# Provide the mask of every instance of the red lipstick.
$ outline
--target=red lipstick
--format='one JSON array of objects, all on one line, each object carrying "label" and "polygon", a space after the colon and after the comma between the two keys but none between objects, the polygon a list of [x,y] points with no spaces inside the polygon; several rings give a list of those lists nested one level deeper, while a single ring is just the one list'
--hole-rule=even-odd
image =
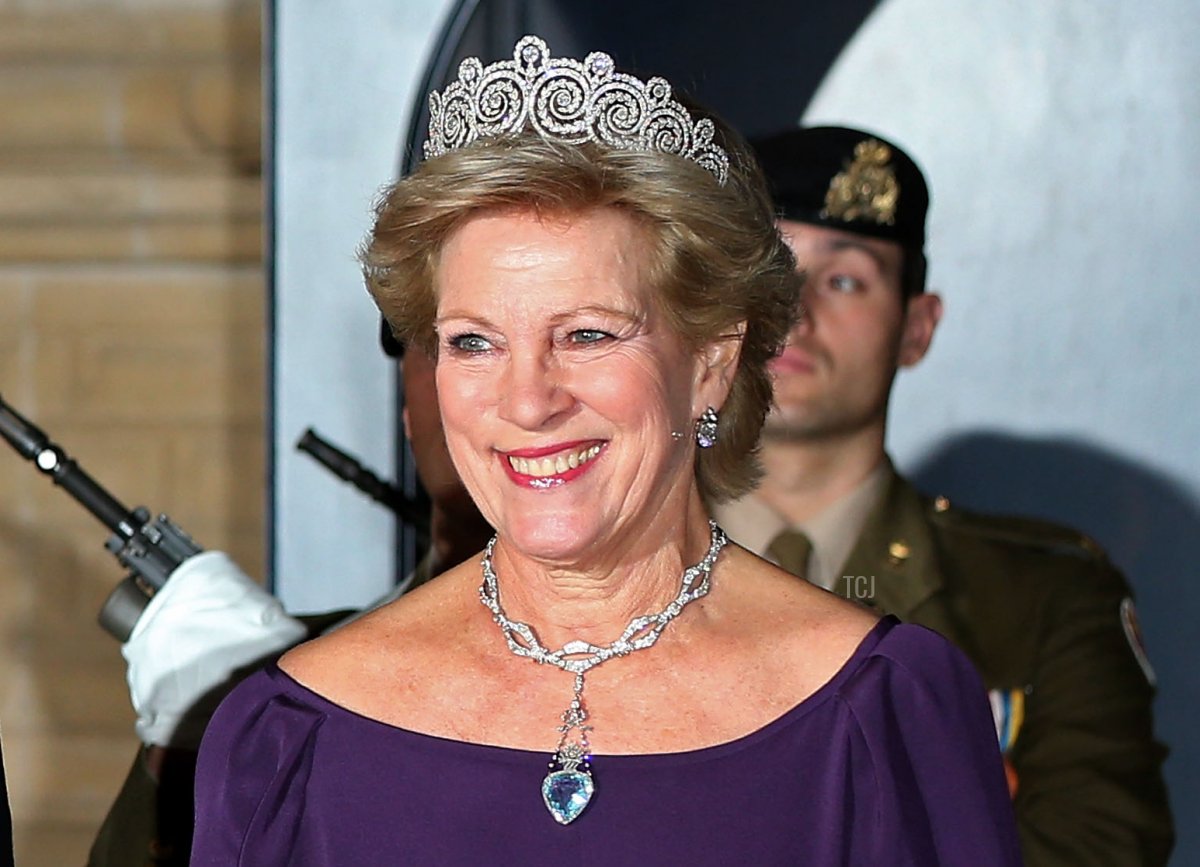
[{"label": "red lipstick", "polygon": [[[580,477],[590,469],[603,452],[603,443],[596,441],[582,440],[567,444],[558,444],[547,447],[533,447],[508,451],[498,451],[497,455],[502,467],[511,480],[522,487],[538,490],[557,487]],[[579,452],[598,445],[602,449],[596,455],[560,473],[545,476],[522,473],[513,467],[510,458],[519,458],[529,460],[536,460],[553,455],[560,455],[572,452]]]}]

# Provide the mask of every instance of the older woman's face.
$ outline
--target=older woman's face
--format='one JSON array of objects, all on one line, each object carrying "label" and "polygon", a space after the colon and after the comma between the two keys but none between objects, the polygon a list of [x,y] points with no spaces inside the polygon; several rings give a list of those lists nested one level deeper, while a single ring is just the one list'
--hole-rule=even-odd
[{"label": "older woman's face", "polygon": [[[445,244],[437,271],[439,353],[436,384],[453,461],[486,518],[518,548],[541,559],[569,561],[583,556],[590,546],[648,528],[653,520],[677,520],[693,490],[691,423],[708,402],[720,404],[698,355],[687,350],[656,310],[645,282],[645,246],[636,222],[616,210],[602,209],[569,217],[539,217],[530,212],[512,211],[478,216],[457,230]],[[686,432],[684,439],[672,438],[671,431]]]}]

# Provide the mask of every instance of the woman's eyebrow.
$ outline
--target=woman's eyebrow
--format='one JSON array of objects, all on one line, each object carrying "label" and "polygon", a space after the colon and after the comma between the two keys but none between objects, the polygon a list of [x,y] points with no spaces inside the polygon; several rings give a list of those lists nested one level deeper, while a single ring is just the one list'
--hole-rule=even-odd
[{"label": "woman's eyebrow", "polygon": [[595,314],[614,317],[633,323],[644,321],[645,314],[625,308],[619,308],[602,305],[587,305],[555,315],[552,319],[556,321],[564,321],[580,315]]},{"label": "woman's eyebrow", "polygon": [[468,323],[472,323],[487,328],[495,328],[494,324],[485,317],[466,311],[454,310],[450,310],[436,317],[434,324],[435,329],[447,321],[458,320]]}]

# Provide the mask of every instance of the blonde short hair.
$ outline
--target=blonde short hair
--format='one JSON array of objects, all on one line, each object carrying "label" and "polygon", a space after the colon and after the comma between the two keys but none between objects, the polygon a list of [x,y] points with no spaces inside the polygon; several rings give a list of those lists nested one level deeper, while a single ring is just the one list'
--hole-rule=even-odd
[{"label": "blonde short hair", "polygon": [[478,142],[424,162],[412,174],[384,189],[376,203],[374,227],[359,253],[368,289],[398,338],[436,354],[435,322],[437,303],[434,280],[440,252],[449,236],[468,219],[488,211],[528,208],[544,214],[565,215],[610,207],[629,213],[643,228],[650,253],[650,281],[661,310],[687,345],[699,348],[744,326],[739,363],[727,401],[721,409],[716,446],[697,450],[696,471],[700,491],[708,503],[721,502],[749,492],[762,474],[756,456],[760,432],[773,396],[767,363],[779,351],[798,312],[801,282],[791,253],[779,235],[761,170],[741,138],[717,119],[717,142],[730,153],[730,171],[724,187],[699,165],[673,155],[650,151],[621,151],[591,142],[575,145],[549,141],[532,132]]}]

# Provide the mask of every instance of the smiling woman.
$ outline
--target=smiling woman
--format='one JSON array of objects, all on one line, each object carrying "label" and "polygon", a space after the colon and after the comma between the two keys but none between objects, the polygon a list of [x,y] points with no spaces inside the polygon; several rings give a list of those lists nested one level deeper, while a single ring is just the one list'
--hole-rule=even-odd
[{"label": "smiling woman", "polygon": [[1018,864],[1011,812],[983,688],[967,660],[935,634],[871,615],[730,544],[709,515],[710,504],[745,491],[756,480],[755,446],[770,403],[769,366],[796,316],[800,288],[792,257],[777,231],[759,170],[735,132],[672,96],[668,83],[619,74],[603,53],[579,61],[552,58],[542,40],[527,36],[507,62],[465,61],[458,81],[431,97],[431,133],[423,166],[384,192],[363,258],[369,288],[397,334],[433,354],[445,439],[459,475],[496,534],[483,553],[381,609],[294,651],[230,695],[208,728],[198,769],[195,864],[533,863],[626,864],[697,864]]},{"label": "smiling woman", "polygon": [[693,456],[667,433],[688,428],[708,405],[722,406],[736,362],[738,343],[730,339],[712,342],[707,352],[689,352],[654,302],[641,227],[615,208],[601,208],[571,217],[516,210],[474,217],[448,237],[437,272],[438,391],[451,452],[463,480],[492,526],[506,528],[506,537],[532,557],[578,564],[622,550],[648,529],[660,538],[664,529],[653,525],[687,513],[694,476],[686,462]]},{"label": "smiling woman", "polygon": [[752,451],[770,401],[770,381],[764,364],[777,352],[798,309],[798,282],[789,252],[775,230],[770,203],[760,173],[741,139],[727,130],[728,167],[721,184],[699,164],[669,152],[612,148],[591,140],[571,145],[524,127],[429,160],[415,173],[383,193],[378,206],[375,230],[363,252],[368,287],[400,338],[438,352],[434,326],[439,316],[438,267],[443,262],[452,236],[480,214],[521,214],[563,228],[589,211],[611,210],[624,216],[622,267],[638,270],[637,280],[669,330],[693,350],[723,338],[740,339],[741,364],[732,377],[728,404],[721,415],[722,436],[714,449],[701,455],[699,472],[704,496],[722,500],[743,493],[758,479]]}]

